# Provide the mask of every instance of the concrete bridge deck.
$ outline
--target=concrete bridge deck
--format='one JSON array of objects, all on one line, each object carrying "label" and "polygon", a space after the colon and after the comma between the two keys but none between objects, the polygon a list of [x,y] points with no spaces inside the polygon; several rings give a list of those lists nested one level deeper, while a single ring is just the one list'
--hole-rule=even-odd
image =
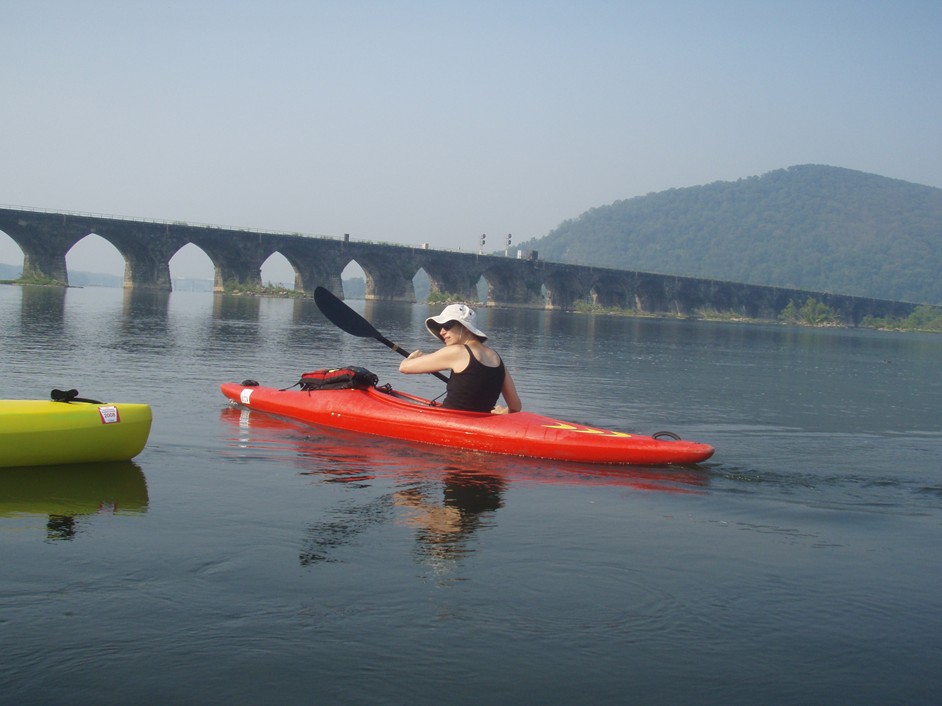
[{"label": "concrete bridge deck", "polygon": [[656,314],[692,315],[701,310],[727,312],[751,318],[774,319],[792,301],[799,305],[812,296],[838,312],[845,322],[857,325],[865,316],[906,317],[915,308],[915,304],[687,277],[548,262],[536,259],[524,259],[305,235],[112,217],[97,215],[9,208],[0,208],[0,227],[24,252],[23,274],[68,283],[66,255],[75,244],[92,233],[113,244],[125,260],[124,288],[171,291],[170,260],[182,247],[192,243],[208,255],[214,266],[214,292],[262,288],[261,267],[272,254],[281,253],[295,270],[295,291],[308,294],[321,285],[342,296],[341,272],[353,261],[365,271],[366,299],[415,302],[413,278],[421,269],[430,277],[431,291],[477,301],[479,280],[487,282],[487,306],[571,309],[579,302]]}]

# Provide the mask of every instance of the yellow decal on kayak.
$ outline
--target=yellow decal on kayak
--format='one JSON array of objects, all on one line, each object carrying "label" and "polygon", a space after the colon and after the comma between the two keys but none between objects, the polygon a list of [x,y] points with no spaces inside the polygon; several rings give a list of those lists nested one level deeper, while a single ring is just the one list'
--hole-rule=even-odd
[{"label": "yellow decal on kayak", "polygon": [[543,425],[547,428],[571,431],[578,433],[594,434],[611,437],[630,437],[632,434],[609,430],[602,430],[572,425],[565,423],[560,423],[553,425]]}]

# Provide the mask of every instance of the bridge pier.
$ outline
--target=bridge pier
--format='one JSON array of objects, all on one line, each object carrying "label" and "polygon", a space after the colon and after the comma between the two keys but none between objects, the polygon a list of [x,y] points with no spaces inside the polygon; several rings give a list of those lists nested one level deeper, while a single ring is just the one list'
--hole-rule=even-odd
[{"label": "bridge pier", "polygon": [[415,294],[412,278],[419,268],[408,256],[401,258],[395,258],[379,256],[375,254],[367,254],[361,251],[357,253],[355,259],[363,269],[366,282],[365,299],[369,301],[397,301],[415,303]]},{"label": "bridge pier", "polygon": [[403,279],[386,270],[380,269],[363,267],[366,281],[365,300],[370,301],[396,301],[414,303],[416,299],[412,279]]},{"label": "bridge pier", "polygon": [[51,253],[47,251],[40,251],[30,248],[24,248],[23,278],[46,278],[68,285],[67,267],[65,253]]},{"label": "bridge pier", "polygon": [[322,286],[339,298],[343,298],[342,272],[343,266],[337,264],[320,261],[293,261],[289,257],[289,261],[295,268],[295,292],[312,295],[317,286]]},{"label": "bridge pier", "polygon": [[135,253],[128,256],[125,263],[124,285],[125,289],[147,289],[170,292],[172,288],[171,275],[168,261],[156,261],[152,259],[140,257]]},{"label": "bridge pier", "polygon": [[422,266],[430,280],[430,294],[449,295],[464,301],[477,301],[478,297],[477,285],[483,273],[481,269],[470,266],[456,268],[454,260],[447,254],[435,255],[433,251],[426,251],[430,254]]},{"label": "bridge pier", "polygon": [[66,215],[62,215],[61,219],[43,220],[34,220],[20,217],[7,211],[0,211],[0,227],[24,252],[23,278],[49,279],[68,285],[66,254],[73,245],[87,234],[82,228],[71,223]]}]

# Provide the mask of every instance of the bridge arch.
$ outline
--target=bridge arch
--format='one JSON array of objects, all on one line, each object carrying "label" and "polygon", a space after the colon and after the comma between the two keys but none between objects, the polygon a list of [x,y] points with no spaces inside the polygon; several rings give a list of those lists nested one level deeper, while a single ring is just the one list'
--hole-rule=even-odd
[{"label": "bridge arch", "polygon": [[490,282],[488,281],[486,273],[483,273],[478,279],[475,285],[473,299],[476,302],[480,304],[487,305],[489,300]]},{"label": "bridge arch", "polygon": [[296,288],[298,280],[298,270],[288,259],[284,254],[276,250],[265,259],[261,265],[260,272],[264,286],[282,287],[293,290]]},{"label": "bridge arch", "polygon": [[25,256],[23,249],[19,244],[4,231],[0,230],[0,263],[21,267]]},{"label": "bridge arch", "polygon": [[450,253],[437,253],[433,251],[428,251],[427,255],[422,259],[421,266],[429,277],[430,283],[430,295],[438,294],[446,295],[459,300],[476,301],[478,297],[477,286],[483,274],[483,268],[472,266],[456,267],[454,258],[450,257]]},{"label": "bridge arch", "polygon": [[89,273],[102,273],[109,270],[120,269],[126,272],[127,260],[114,244],[94,233],[89,233],[74,244],[66,253],[66,262],[67,272],[72,273],[83,271]]},{"label": "bridge arch", "polygon": [[638,273],[630,279],[629,291],[634,294],[635,308],[638,312],[651,313],[666,311],[667,303],[662,282],[658,277]]},{"label": "bridge arch", "polygon": [[522,267],[518,264],[525,261],[493,258],[487,264],[482,274],[487,283],[487,291],[486,302],[488,306],[512,307],[516,306],[544,308],[546,300],[543,279],[545,272],[540,263],[536,263],[539,267]]},{"label": "bridge arch", "polygon": [[556,267],[549,271],[543,282],[546,289],[546,309],[571,309],[577,301],[590,299],[591,284],[587,284],[586,279],[578,269],[566,267]]},{"label": "bridge arch", "polygon": [[173,289],[181,288],[185,291],[190,291],[197,288],[196,281],[208,281],[211,289],[215,274],[215,265],[207,253],[194,243],[186,243],[171,256],[168,265],[171,275],[171,280]]},{"label": "bridge arch", "polygon": [[590,300],[592,305],[605,308],[612,308],[631,309],[635,308],[635,302],[631,298],[624,278],[604,274],[597,277],[590,287]]},{"label": "bridge arch", "polygon": [[433,297],[432,281],[427,271],[424,267],[420,266],[415,273],[412,278],[413,289],[417,303],[422,303],[426,302]]},{"label": "bridge arch", "polygon": [[171,234],[164,225],[144,222],[86,218],[75,218],[67,221],[66,231],[75,234],[81,233],[79,239],[90,233],[96,234],[114,246],[125,259],[124,278],[124,287],[168,291],[172,289],[169,268],[169,259],[186,241]]}]

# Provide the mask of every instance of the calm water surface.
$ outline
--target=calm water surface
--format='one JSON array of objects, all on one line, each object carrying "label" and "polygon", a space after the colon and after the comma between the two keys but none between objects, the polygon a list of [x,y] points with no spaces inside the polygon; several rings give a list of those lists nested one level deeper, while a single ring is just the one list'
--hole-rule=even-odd
[{"label": "calm water surface", "polygon": [[[482,310],[482,326],[512,369],[527,408],[570,420],[643,433],[667,429],[717,446],[716,457],[697,467],[620,469],[514,459],[397,443],[316,429],[226,406],[217,383],[249,378],[286,388],[305,370],[355,363],[404,388],[435,397],[442,383],[397,374],[399,358],[377,342],[344,335],[321,317],[312,302],[224,297],[198,293],[132,294],[106,289],[0,288],[0,364],[3,398],[46,398],[52,388],[76,388],[90,398],[151,403],[156,417],[148,447],[132,464],[0,471],[0,704],[225,703],[423,704],[620,703],[854,704],[937,703],[942,686],[942,336],[611,318],[531,311]],[[431,350],[435,342],[420,331],[427,307],[350,302],[394,342]]]}]

